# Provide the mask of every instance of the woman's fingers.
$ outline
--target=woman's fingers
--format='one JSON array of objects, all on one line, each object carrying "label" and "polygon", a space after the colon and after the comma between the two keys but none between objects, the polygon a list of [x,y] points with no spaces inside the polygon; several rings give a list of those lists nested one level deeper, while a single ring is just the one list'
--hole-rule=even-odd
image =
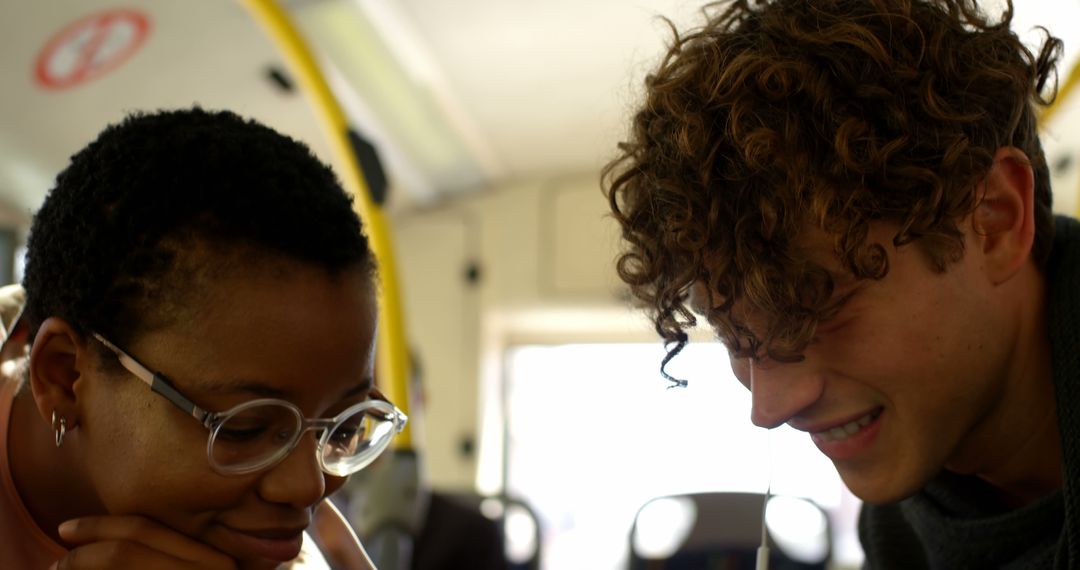
[{"label": "woman's fingers", "polygon": [[59,569],[106,568],[185,568],[232,569],[237,566],[231,558],[213,548],[143,516],[129,515],[125,516],[100,516],[79,518],[63,523],[59,528],[60,537],[76,547],[58,565]]},{"label": "woman's fingers", "polygon": [[56,570],[103,570],[107,569],[124,570],[132,570],[144,568],[152,568],[164,570],[193,570],[199,566],[191,561],[182,560],[142,544],[129,541],[109,540],[90,543],[74,548],[52,567]]},{"label": "woman's fingers", "polygon": [[334,568],[339,568],[345,570],[375,570],[374,566],[354,532],[336,506],[329,500],[324,500],[315,511],[313,524],[323,554]]}]

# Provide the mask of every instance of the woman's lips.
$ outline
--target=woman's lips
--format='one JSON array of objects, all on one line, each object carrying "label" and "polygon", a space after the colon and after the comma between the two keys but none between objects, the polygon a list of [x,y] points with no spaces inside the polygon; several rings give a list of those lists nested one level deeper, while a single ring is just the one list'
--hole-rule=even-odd
[{"label": "woman's lips", "polygon": [[230,550],[244,558],[255,558],[272,560],[282,562],[291,561],[299,555],[303,544],[303,529],[282,529],[254,530],[246,531],[227,527],[230,532]]}]

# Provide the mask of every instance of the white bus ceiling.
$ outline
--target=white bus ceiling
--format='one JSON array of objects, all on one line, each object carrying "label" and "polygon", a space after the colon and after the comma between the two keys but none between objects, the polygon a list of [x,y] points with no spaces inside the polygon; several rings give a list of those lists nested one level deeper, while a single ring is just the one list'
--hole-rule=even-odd
[{"label": "white bus ceiling", "polygon": [[[698,3],[681,0],[611,0],[527,2],[522,0],[290,0],[283,3],[324,58],[324,66],[354,123],[377,142],[404,204],[430,205],[470,191],[498,188],[506,181],[592,172],[612,153],[641,77],[659,53],[668,32],[656,16],[666,15],[683,24],[696,19]],[[284,93],[266,76],[270,66],[283,67],[277,52],[238,2],[222,0],[144,0],[125,3],[103,0],[64,3],[3,0],[0,21],[4,49],[0,55],[0,79],[5,87],[0,116],[0,200],[21,211],[34,209],[65,159],[102,127],[128,110],[190,105],[232,108],[265,121],[308,142],[325,157],[325,142],[301,96]],[[116,66],[95,77],[56,88],[46,87],[35,74],[35,65],[56,35],[79,19],[126,10],[144,14],[150,26],[144,42]],[[1068,40],[1080,19],[1080,1],[1026,0],[1017,3],[1017,28],[1024,31],[1041,22]],[[109,41],[124,41],[119,18],[97,27],[105,45],[79,47],[74,33],[66,48],[77,59],[94,50],[100,61],[59,63],[60,74],[78,75],[79,65],[97,66],[109,58]],[[1080,41],[1066,41],[1065,72],[1077,58]]]}]

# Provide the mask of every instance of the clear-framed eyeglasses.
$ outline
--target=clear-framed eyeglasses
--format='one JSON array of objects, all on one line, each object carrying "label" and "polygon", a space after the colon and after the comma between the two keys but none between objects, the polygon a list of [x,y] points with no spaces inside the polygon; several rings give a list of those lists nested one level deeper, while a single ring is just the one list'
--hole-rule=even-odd
[{"label": "clear-framed eyeglasses", "polygon": [[343,477],[359,471],[374,461],[389,445],[395,435],[401,432],[407,421],[406,415],[388,401],[376,397],[354,405],[332,418],[306,418],[297,406],[285,400],[264,398],[248,401],[221,412],[211,412],[201,408],[177,390],[164,375],[152,371],[98,333],[92,333],[93,337],[115,354],[124,368],[149,386],[152,390],[198,421],[209,430],[207,453],[211,467],[222,475],[242,475],[269,468],[284,459],[296,446],[307,431],[316,431],[319,464],[326,474]]}]

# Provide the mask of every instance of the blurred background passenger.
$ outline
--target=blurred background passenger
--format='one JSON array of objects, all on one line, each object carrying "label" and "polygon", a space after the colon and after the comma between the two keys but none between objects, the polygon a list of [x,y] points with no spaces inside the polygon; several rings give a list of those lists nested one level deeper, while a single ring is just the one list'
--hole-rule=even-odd
[{"label": "blurred background passenger", "polygon": [[[454,570],[460,568],[480,570],[505,570],[509,568],[503,531],[502,511],[496,511],[491,517],[481,506],[485,498],[476,494],[460,492],[454,493],[433,489],[421,445],[421,450],[397,450],[380,458],[365,471],[352,479],[338,496],[344,504],[347,517],[363,540],[372,559],[384,570]],[[423,425],[427,395],[423,380],[424,370],[415,351],[411,351],[409,394],[410,424],[415,428]]]}]

